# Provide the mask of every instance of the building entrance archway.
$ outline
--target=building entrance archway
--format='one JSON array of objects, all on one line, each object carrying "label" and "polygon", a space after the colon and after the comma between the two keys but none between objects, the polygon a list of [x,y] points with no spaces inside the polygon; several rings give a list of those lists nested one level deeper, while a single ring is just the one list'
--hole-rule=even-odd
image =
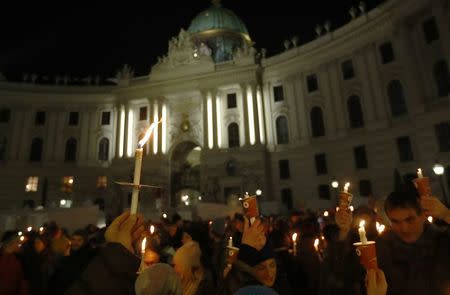
[{"label": "building entrance archway", "polygon": [[197,201],[200,194],[200,182],[201,178],[200,176],[201,156],[202,148],[197,144],[190,141],[185,141],[178,144],[173,150],[171,154],[170,165],[170,188],[171,206],[175,206],[181,202],[185,203],[188,205]]}]

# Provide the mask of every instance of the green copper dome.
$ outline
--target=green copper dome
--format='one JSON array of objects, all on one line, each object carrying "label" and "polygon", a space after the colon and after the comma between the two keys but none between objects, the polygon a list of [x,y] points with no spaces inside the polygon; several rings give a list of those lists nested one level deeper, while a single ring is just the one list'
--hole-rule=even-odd
[{"label": "green copper dome", "polygon": [[188,29],[188,32],[192,34],[203,32],[211,30],[221,30],[232,31],[240,33],[246,35],[248,38],[248,32],[246,26],[238,16],[230,10],[222,7],[216,4],[206,10],[200,13],[192,20],[191,24]]},{"label": "green copper dome", "polygon": [[198,48],[206,46],[211,50],[213,60],[217,63],[232,60],[234,51],[238,48],[250,47],[252,43],[246,27],[240,18],[230,10],[222,7],[220,4],[220,0],[213,0],[213,4],[211,7],[200,13],[193,19],[188,29],[192,40]]}]

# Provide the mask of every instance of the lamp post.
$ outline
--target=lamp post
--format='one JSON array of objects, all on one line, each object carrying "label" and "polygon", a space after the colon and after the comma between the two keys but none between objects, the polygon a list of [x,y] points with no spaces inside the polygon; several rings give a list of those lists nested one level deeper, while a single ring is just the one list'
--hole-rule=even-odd
[{"label": "lamp post", "polygon": [[434,172],[439,178],[440,183],[442,191],[443,197],[444,202],[447,207],[449,207],[450,203],[447,198],[447,196],[444,181],[443,177],[445,169],[444,168],[442,164],[438,163],[437,163],[433,166],[433,170]]},{"label": "lamp post", "polygon": [[337,203],[338,195],[338,190],[337,190],[339,186],[339,182],[335,179],[333,181],[332,179],[331,185],[334,190],[335,204]]}]

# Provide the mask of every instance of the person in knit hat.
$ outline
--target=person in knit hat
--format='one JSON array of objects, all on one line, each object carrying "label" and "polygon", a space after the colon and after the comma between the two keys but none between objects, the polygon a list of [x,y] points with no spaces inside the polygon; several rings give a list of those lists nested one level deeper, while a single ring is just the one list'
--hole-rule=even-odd
[{"label": "person in knit hat", "polygon": [[135,283],[135,291],[136,295],[182,295],[183,293],[181,282],[174,269],[167,264],[158,263],[151,266],[142,272],[138,277]]}]

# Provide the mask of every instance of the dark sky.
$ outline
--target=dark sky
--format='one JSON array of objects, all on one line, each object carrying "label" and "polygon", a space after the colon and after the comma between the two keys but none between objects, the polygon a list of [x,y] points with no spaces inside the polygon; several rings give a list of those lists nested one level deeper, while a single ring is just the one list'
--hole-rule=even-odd
[{"label": "dark sky", "polygon": [[[155,1],[147,1],[133,4],[128,1],[95,2],[84,4],[45,5],[37,1],[28,3],[19,1],[2,8],[2,17],[0,23],[2,30],[0,49],[0,70],[10,79],[19,79],[22,73],[37,73],[41,75],[69,74],[75,76],[86,76],[90,74],[99,74],[110,78],[125,62],[133,66],[137,75],[146,75],[157,57],[166,53],[168,41],[171,37],[177,35],[181,27],[187,29],[192,19],[200,12],[210,6],[211,0],[180,0],[178,1],[160,1],[156,7]],[[355,0],[323,0],[307,1],[285,0],[270,1],[242,0],[222,0],[222,5],[234,11],[245,23],[256,48],[267,48],[269,57],[283,50],[283,40],[298,35],[302,44],[313,38],[315,25],[330,19],[334,28],[349,21],[348,9],[360,2]],[[369,10],[384,0],[365,0]]]}]

